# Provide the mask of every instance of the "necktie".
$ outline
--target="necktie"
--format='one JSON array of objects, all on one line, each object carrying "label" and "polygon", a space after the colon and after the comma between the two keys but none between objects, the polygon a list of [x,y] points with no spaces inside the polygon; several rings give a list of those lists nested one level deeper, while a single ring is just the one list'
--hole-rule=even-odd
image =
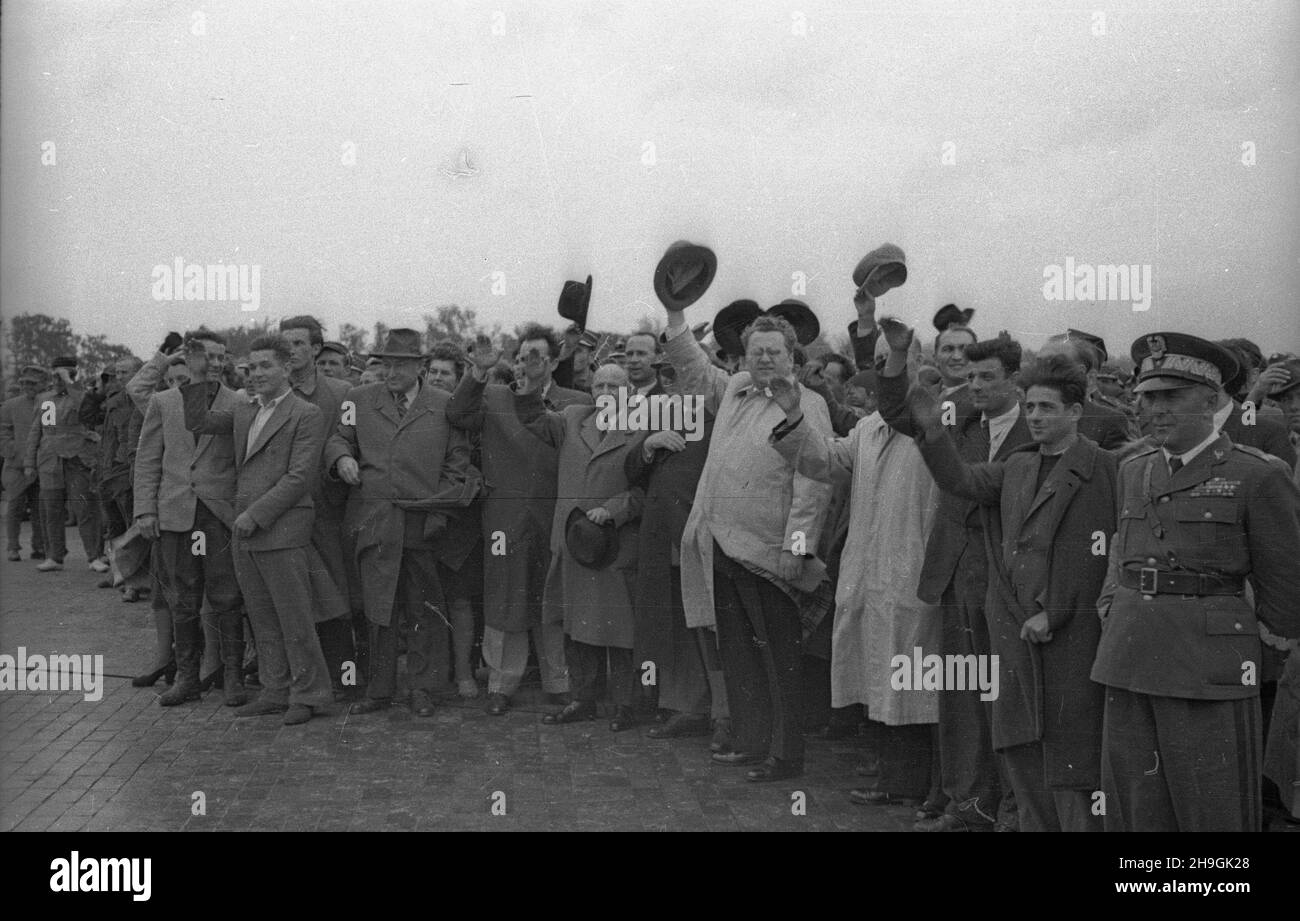
[{"label": "necktie", "polygon": [[1170,475],[1172,476],[1176,474],[1184,465],[1183,461],[1177,457],[1172,457],[1169,462]]},{"label": "necktie", "polygon": [[408,398],[406,394],[401,394],[397,396],[396,406],[399,419],[403,418],[407,409],[407,402]]}]

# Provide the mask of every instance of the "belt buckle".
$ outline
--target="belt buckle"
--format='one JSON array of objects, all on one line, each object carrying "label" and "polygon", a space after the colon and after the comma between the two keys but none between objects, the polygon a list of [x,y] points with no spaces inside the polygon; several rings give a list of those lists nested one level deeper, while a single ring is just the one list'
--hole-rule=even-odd
[{"label": "belt buckle", "polygon": [[1144,567],[1139,570],[1139,591],[1144,594],[1153,594],[1157,593],[1157,582],[1158,570],[1152,567]]}]

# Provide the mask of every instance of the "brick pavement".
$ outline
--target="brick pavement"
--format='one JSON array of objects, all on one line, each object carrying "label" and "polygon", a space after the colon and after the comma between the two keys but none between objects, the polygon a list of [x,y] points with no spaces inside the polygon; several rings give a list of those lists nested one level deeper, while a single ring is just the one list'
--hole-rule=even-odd
[{"label": "brick pavement", "polygon": [[[644,727],[612,735],[604,720],[570,726],[541,726],[539,692],[525,688],[518,708],[504,717],[488,717],[479,701],[446,700],[433,718],[414,719],[405,708],[352,717],[343,706],[300,727],[284,727],[277,717],[235,720],[215,690],[196,704],[160,709],[155,690],[132,688],[129,679],[144,668],[154,645],[148,603],[122,604],[118,592],[98,589],[75,540],[63,573],[39,574],[33,562],[0,562],[0,652],[103,654],[105,675],[103,699],[87,703],[80,692],[0,692],[0,831],[19,830],[710,830],[907,830],[911,809],[856,807],[847,799],[858,742],[809,742],[806,776],[783,784],[747,784],[742,769],[712,766],[705,737],[661,742],[646,737]],[[792,791],[806,793],[806,816],[792,816]],[[207,815],[192,815],[192,794],[204,793]],[[505,815],[492,815],[493,796],[505,796]]]}]

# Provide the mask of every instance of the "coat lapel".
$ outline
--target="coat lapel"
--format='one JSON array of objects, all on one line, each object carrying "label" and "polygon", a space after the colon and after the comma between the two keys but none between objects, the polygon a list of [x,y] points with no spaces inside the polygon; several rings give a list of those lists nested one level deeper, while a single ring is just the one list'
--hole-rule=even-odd
[{"label": "coat lapel", "polygon": [[[1089,450],[1083,440],[1078,440],[1058,462],[1031,503],[1025,516],[1026,521],[1051,499],[1059,496],[1060,500],[1052,507],[1058,520],[1083,482],[1092,476],[1095,454]],[[1035,468],[1035,482],[1038,475]]]},{"label": "coat lapel", "polygon": [[[246,461],[264,447],[272,436],[286,423],[290,415],[292,402],[296,398],[290,392],[278,405],[259,433],[254,443],[248,451],[244,461]],[[253,418],[256,418],[257,404],[251,404],[254,409]],[[252,419],[250,419],[249,428],[251,429]]]}]

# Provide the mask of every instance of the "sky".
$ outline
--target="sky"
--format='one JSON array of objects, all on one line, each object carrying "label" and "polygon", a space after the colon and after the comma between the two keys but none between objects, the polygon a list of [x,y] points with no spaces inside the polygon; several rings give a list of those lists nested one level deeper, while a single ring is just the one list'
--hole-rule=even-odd
[{"label": "sky", "polygon": [[[1131,2],[1097,11],[1074,3],[886,2],[445,2],[250,0],[71,2],[5,4],[0,39],[0,312],[47,312],[148,355],[167,331],[313,312],[332,333],[341,322],[416,326],[437,304],[456,303],[507,329],[528,319],[562,324],[554,308],[564,280],[595,276],[590,325],[620,331],[662,313],[651,286],[655,262],[675,239],[707,244],[718,255],[718,276],[687,318],[706,321],[730,300],[748,296],[767,306],[797,294],[835,334],[853,318],[851,270],[864,253],[887,240],[906,250],[910,277],[877,308],[926,328],[945,301],[976,308],[974,326],[987,336],[1005,328],[1031,347],[1069,326],[1104,335],[1114,354],[1152,330],[1254,338],[1267,352],[1300,349],[1297,186],[1300,181],[1300,5],[1293,2]],[[156,267],[182,264],[257,267],[260,299],[253,311],[235,299],[158,300]],[[1149,266],[1150,301],[1048,298],[1043,289],[1050,267]]]}]

